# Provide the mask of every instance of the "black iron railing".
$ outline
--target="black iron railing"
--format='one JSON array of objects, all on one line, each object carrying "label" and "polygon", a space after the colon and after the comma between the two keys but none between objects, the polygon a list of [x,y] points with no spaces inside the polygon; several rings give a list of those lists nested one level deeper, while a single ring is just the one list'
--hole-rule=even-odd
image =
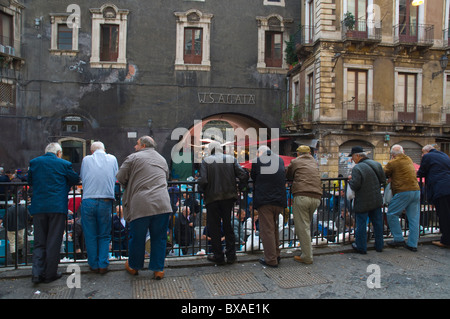
[{"label": "black iron railing", "polygon": [[[207,215],[203,199],[196,182],[175,182],[169,182],[168,192],[171,198],[173,210],[168,230],[167,257],[208,255],[210,249],[205,228]],[[23,230],[21,228],[20,205],[29,206],[32,191],[26,183],[0,183],[0,190],[5,190],[0,195],[0,218],[2,222],[0,229],[0,267],[18,267],[31,264],[31,258],[33,251],[33,227],[30,218],[26,219]],[[350,202],[346,200],[347,178],[322,179],[323,193],[320,206],[314,214],[311,226],[311,236],[315,245],[327,244],[348,244],[354,240],[355,218]],[[253,184],[250,182],[245,190],[239,192],[239,198],[235,203],[232,221],[235,231],[237,253],[252,253],[263,249],[259,236],[257,211],[252,206]],[[70,192],[68,197],[69,209],[65,232],[61,249],[61,262],[71,262],[86,261],[86,253],[84,245],[79,210],[83,188],[79,185]],[[115,204],[112,213],[112,234],[110,259],[115,260],[127,259],[128,254],[128,239],[127,224],[121,219],[122,213],[121,200],[123,189],[117,183]],[[299,247],[299,242],[295,234],[295,226],[293,221],[291,183],[286,181],[286,201],[287,207],[279,217],[280,248],[284,249]],[[438,233],[438,223],[434,207],[426,202],[422,194],[420,234]],[[385,209],[383,209],[384,221],[384,235],[389,238],[390,232],[385,217]],[[408,225],[404,216],[403,229],[406,236],[408,229]],[[187,220],[183,220],[184,211],[189,216]],[[16,225],[12,232],[8,227],[12,224]],[[373,236],[369,226],[368,239]],[[145,251],[149,250],[150,237]]]}]

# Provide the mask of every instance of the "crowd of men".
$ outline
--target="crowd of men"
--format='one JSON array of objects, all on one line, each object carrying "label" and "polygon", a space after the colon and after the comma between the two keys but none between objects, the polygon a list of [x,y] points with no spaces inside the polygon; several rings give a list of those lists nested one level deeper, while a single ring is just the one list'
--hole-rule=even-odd
[{"label": "crowd of men", "polygon": [[[111,234],[111,212],[114,206],[116,180],[125,188],[122,199],[123,217],[128,224],[128,259],[125,264],[126,271],[135,276],[144,267],[146,236],[150,233],[151,243],[148,269],[153,272],[153,279],[163,279],[169,221],[173,206],[168,190],[169,169],[166,160],[157,152],[154,140],[148,136],[142,136],[137,141],[135,152],[129,155],[120,167],[113,155],[106,153],[104,144],[98,141],[91,144],[91,154],[83,158],[80,175],[74,171],[70,162],[62,159],[62,147],[57,143],[50,143],[45,150],[45,154],[30,161],[27,183],[34,189],[29,210],[33,218],[34,232],[34,247],[32,261],[32,282],[36,284],[51,282],[61,277],[58,268],[60,252],[68,209],[67,195],[71,187],[83,181],[83,190],[81,209],[81,219],[89,266],[92,272],[103,274],[108,271]],[[250,178],[254,181],[253,204],[259,215],[259,230],[265,256],[258,261],[264,266],[277,268],[281,260],[279,242],[278,217],[286,207],[285,178],[292,180],[292,210],[296,234],[300,241],[301,255],[293,257],[297,262],[305,264],[313,263],[310,229],[313,214],[320,205],[322,189],[319,167],[308,146],[302,145],[297,148],[297,157],[285,168],[284,161],[267,146],[259,146],[257,160],[253,163],[250,173],[242,168],[235,157],[223,153],[221,144],[213,140],[209,146],[209,155],[202,160],[198,182],[199,190],[203,194],[207,215],[208,235],[211,239],[211,252],[206,259],[219,265],[231,264],[236,261],[236,239],[232,223],[234,202],[238,199],[238,188],[245,188]],[[367,220],[373,224],[376,252],[382,252],[384,246],[382,210],[383,202],[381,189],[389,182],[392,195],[387,211],[387,221],[394,240],[386,243],[392,247],[402,246],[412,251],[417,251],[419,235],[420,203],[420,190],[417,177],[425,177],[426,192],[429,202],[435,205],[440,224],[441,240],[432,243],[443,248],[450,248],[450,164],[450,158],[430,145],[424,146],[421,165],[417,173],[411,160],[400,145],[393,145],[390,152],[391,159],[384,168],[377,162],[368,158],[363,148],[358,146],[352,148],[350,155],[355,165],[348,179],[350,188],[355,194],[352,206],[356,216],[355,242],[351,245],[356,253],[367,254]],[[405,242],[398,217],[404,213],[408,219],[409,235]],[[225,237],[224,249],[221,237]]]}]

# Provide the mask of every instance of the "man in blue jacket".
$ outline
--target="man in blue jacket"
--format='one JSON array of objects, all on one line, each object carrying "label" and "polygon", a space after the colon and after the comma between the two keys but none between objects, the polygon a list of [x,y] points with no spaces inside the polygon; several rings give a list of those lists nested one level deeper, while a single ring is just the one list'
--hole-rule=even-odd
[{"label": "man in blue jacket", "polygon": [[68,161],[62,159],[62,149],[59,143],[50,143],[45,150],[45,155],[36,158],[31,160],[29,168],[28,179],[29,185],[32,186],[32,196],[31,205],[29,211],[33,218],[34,232],[34,243],[32,273],[32,281],[34,284],[43,282],[48,283],[60,278],[62,273],[57,272],[60,257],[60,249],[64,233],[66,217],[68,212],[68,193],[71,186],[76,185],[79,181],[79,176],[72,168],[72,164]]},{"label": "man in blue jacket", "polygon": [[420,167],[417,174],[418,177],[425,177],[426,192],[428,201],[435,205],[439,220],[440,230],[442,235],[440,241],[433,241],[432,244],[445,248],[450,248],[450,159],[448,155],[435,149],[432,145],[425,145],[422,150],[422,158]]}]

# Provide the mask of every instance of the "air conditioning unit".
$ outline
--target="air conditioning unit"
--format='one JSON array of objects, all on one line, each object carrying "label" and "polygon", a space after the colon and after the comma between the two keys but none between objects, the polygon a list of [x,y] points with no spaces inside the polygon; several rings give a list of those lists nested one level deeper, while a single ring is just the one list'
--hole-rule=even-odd
[{"label": "air conditioning unit", "polygon": [[69,132],[78,132],[79,128],[78,125],[67,125],[66,127],[66,131]]},{"label": "air conditioning unit", "polygon": [[15,48],[10,46],[5,46],[5,53],[6,53],[10,55],[15,55]]},{"label": "air conditioning unit", "polygon": [[4,45],[0,44],[0,52],[2,53],[6,53],[6,50]]}]

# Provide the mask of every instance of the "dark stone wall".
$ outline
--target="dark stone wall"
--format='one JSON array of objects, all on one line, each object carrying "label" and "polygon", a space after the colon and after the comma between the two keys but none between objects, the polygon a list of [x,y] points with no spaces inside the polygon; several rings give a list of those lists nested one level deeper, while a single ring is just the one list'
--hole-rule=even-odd
[{"label": "dark stone wall", "polygon": [[[257,16],[265,16],[274,13],[293,20],[289,34],[295,32],[300,14],[300,1],[286,1],[286,7],[264,6],[262,0],[208,0],[204,2],[180,0],[124,1],[109,1],[120,9],[129,9],[127,40],[127,69],[99,69],[90,67],[92,22],[90,8],[99,8],[108,1],[82,0],[75,2],[81,7],[81,28],[79,32],[79,53],[75,56],[55,56],[50,53],[51,26],[49,13],[63,13],[72,1],[55,0],[37,1],[25,0],[22,21],[22,57],[26,62],[17,73],[17,100],[16,117],[11,119],[1,117],[2,135],[0,146],[2,153],[0,164],[12,167],[26,167],[30,159],[42,154],[47,143],[69,136],[86,140],[100,140],[104,142],[109,152],[117,156],[120,164],[133,150],[136,139],[129,139],[126,132],[137,132],[137,137],[149,134],[148,119],[152,120],[151,131],[158,145],[158,149],[169,161],[171,148],[177,142],[169,140],[172,130],[177,127],[191,128],[194,122],[215,114],[238,114],[256,121],[267,127],[279,127],[281,107],[285,105],[285,75],[275,74],[260,74],[257,70]],[[211,68],[210,72],[198,71],[175,71],[176,19],[174,12],[190,10],[197,9],[204,13],[213,14],[211,29]],[[255,96],[255,105],[234,105],[219,103],[199,103],[198,93],[213,92],[227,94],[251,94]],[[69,115],[81,116],[84,121],[81,132],[64,132],[62,118]],[[83,60],[81,72],[69,69]],[[34,25],[34,19],[41,17],[42,21],[38,30]]]}]

